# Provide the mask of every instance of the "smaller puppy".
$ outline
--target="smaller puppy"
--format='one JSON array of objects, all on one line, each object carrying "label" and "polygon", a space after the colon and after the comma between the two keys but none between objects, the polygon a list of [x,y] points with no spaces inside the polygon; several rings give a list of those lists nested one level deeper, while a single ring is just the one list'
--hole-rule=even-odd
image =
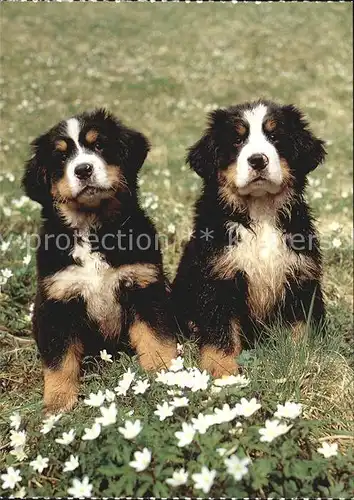
[{"label": "smaller puppy", "polygon": [[294,106],[281,106],[265,100],[217,110],[211,114],[208,128],[201,139],[190,149],[187,160],[192,168],[203,178],[204,184],[202,193],[195,207],[194,235],[185,248],[173,287],[173,297],[179,322],[189,334],[196,333],[200,343],[202,367],[219,377],[237,371],[236,357],[240,354],[242,338],[249,344],[265,325],[270,325],[280,319],[293,329],[295,336],[303,330],[309,318],[317,325],[324,319],[324,307],[321,288],[321,256],[318,239],[309,208],[304,199],[307,174],[318,166],[325,158],[324,143],[311,133],[303,116]]},{"label": "smaller puppy", "polygon": [[129,129],[104,109],[89,113],[85,113],[61,122],[32,142],[33,155],[26,165],[23,183],[28,196],[42,205],[43,224],[40,233],[40,243],[37,252],[38,285],[33,320],[33,330],[44,365],[44,403],[48,412],[69,410],[77,400],[81,359],[86,354],[98,354],[100,349],[107,348],[111,352],[133,348],[138,355],[142,366],[148,370],[168,365],[176,355],[175,327],[169,301],[167,280],[163,272],[162,259],[156,232],[153,225],[138,205],[137,174],[145,159],[149,148],[148,140],[140,133]]}]

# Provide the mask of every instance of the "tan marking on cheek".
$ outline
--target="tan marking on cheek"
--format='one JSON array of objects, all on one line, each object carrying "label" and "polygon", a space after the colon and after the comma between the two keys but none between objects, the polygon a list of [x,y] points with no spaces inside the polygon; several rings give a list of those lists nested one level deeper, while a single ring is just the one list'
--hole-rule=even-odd
[{"label": "tan marking on cheek", "polygon": [[290,168],[287,162],[284,158],[280,158],[280,164],[283,177],[283,184],[289,185],[291,184],[293,180],[293,176],[291,173]]},{"label": "tan marking on cheek", "polygon": [[172,359],[174,359],[177,355],[177,346],[175,341],[158,337],[158,334],[153,331],[145,322],[136,320],[130,328],[129,333],[131,346],[135,349],[139,357],[139,361],[142,367],[147,370],[157,370],[163,368],[169,368]]},{"label": "tan marking on cheek", "polygon": [[221,199],[226,205],[230,206],[235,210],[244,210],[245,206],[244,202],[240,196],[237,189],[235,181],[236,177],[236,162],[225,169],[218,172],[219,194]]},{"label": "tan marking on cheek", "polygon": [[53,413],[69,411],[77,402],[81,361],[83,353],[83,346],[81,342],[77,341],[70,345],[59,367],[54,369],[48,368],[44,368],[44,399],[45,411],[48,413]]},{"label": "tan marking on cheek", "polygon": [[72,193],[69,182],[68,181],[66,177],[66,175],[63,175],[65,176],[58,181],[54,183],[53,184],[51,188],[51,193],[54,199],[63,201],[72,198]]},{"label": "tan marking on cheek", "polygon": [[96,130],[92,129],[87,132],[85,136],[85,140],[90,144],[94,143],[97,139],[98,135],[98,132]]},{"label": "tan marking on cheek", "polygon": [[220,172],[221,176],[226,184],[230,185],[234,185],[235,184],[236,170],[236,162]]},{"label": "tan marking on cheek", "polygon": [[272,132],[276,129],[276,125],[277,125],[275,120],[273,119],[269,119],[265,121],[264,127],[267,132]]},{"label": "tan marking on cheek", "polygon": [[67,150],[67,142],[64,140],[59,140],[55,141],[55,150],[62,152],[68,151]]},{"label": "tan marking on cheek", "polygon": [[108,180],[110,183],[113,189],[119,188],[123,190],[127,189],[127,183],[125,177],[122,172],[121,167],[114,165],[107,165],[106,168],[106,173]]}]

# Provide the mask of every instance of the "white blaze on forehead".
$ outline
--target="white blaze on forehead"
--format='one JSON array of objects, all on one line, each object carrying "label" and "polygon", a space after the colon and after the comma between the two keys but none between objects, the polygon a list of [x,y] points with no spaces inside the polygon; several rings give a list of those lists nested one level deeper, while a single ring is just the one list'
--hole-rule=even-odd
[{"label": "white blaze on forehead", "polygon": [[70,118],[72,119],[67,120],[66,124],[67,134],[73,141],[78,149],[79,149],[80,151],[81,147],[79,143],[80,125],[80,124],[79,120],[75,118]]},{"label": "white blaze on forehead", "polygon": [[248,159],[255,154],[263,154],[268,157],[269,163],[262,173],[270,183],[269,189],[273,192],[272,185],[275,193],[282,183],[283,176],[280,164],[280,159],[277,151],[273,144],[268,139],[263,130],[263,123],[268,110],[267,106],[260,104],[253,108],[245,111],[243,115],[245,120],[248,124],[249,132],[245,145],[242,148],[237,159],[236,178],[236,186],[241,190],[241,194],[249,194],[249,186],[252,188],[251,182],[254,177],[254,170],[249,166]]},{"label": "white blaze on forehead", "polygon": [[248,110],[244,112],[244,117],[249,124],[250,130],[250,134],[261,133],[263,136],[262,126],[265,116],[267,112],[267,107],[261,104],[255,108]]}]

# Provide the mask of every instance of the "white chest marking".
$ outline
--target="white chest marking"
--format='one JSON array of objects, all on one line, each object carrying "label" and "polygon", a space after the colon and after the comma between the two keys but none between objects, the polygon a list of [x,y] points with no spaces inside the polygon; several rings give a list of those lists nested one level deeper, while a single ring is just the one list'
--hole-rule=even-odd
[{"label": "white chest marking", "polygon": [[283,299],[286,280],[297,271],[301,271],[302,278],[312,276],[314,272],[314,265],[311,259],[302,255],[298,255],[286,245],[285,236],[276,228],[275,216],[266,213],[258,215],[252,226],[252,231],[241,225],[230,225],[229,231],[234,235],[235,228],[239,237],[238,243],[229,246],[215,265],[216,270],[219,276],[228,277],[234,276],[237,270],[245,271],[248,279],[248,304],[254,315],[260,319],[264,318],[277,301]]},{"label": "white chest marking", "polygon": [[71,265],[62,271],[58,272],[47,280],[46,285],[47,290],[50,297],[57,300],[68,301],[80,295],[85,301],[88,315],[94,320],[98,322],[104,334],[108,336],[118,336],[120,332],[121,322],[121,308],[118,301],[117,296],[119,284],[119,273],[118,269],[112,268],[102,257],[98,252],[92,252],[90,244],[86,236],[83,236],[83,242],[75,245],[72,255],[77,264]]},{"label": "white chest marking", "polygon": [[235,253],[234,257],[237,262],[237,267],[247,273],[249,284],[249,289],[250,303],[253,309],[262,316],[275,302],[280,295],[285,281],[285,277],[290,265],[290,254],[280,233],[269,220],[260,220],[256,225],[253,232],[242,227],[240,233],[241,240],[236,249],[230,251]]}]

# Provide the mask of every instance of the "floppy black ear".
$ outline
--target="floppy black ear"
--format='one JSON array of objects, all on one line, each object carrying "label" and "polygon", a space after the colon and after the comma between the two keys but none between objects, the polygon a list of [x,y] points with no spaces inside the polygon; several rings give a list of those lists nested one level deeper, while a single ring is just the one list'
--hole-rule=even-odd
[{"label": "floppy black ear", "polygon": [[44,206],[51,201],[50,190],[50,180],[45,162],[46,146],[47,141],[45,136],[40,136],[31,143],[32,151],[32,157],[25,163],[25,172],[21,182],[28,197]]},{"label": "floppy black ear", "polygon": [[229,130],[231,125],[228,121],[229,116],[225,110],[219,109],[209,114],[209,126],[201,139],[190,148],[186,158],[186,161],[190,166],[198,175],[206,180],[210,179],[213,175],[218,167],[227,160],[227,150],[226,145],[228,136],[230,132]]},{"label": "floppy black ear", "polygon": [[150,145],[148,139],[141,133],[124,125],[125,124],[105,108],[98,108],[88,115],[88,119],[96,123],[99,128],[103,127],[109,137],[116,141],[117,151],[117,159],[125,169],[125,175],[134,177],[142,166],[150,149]]},{"label": "floppy black ear", "polygon": [[302,112],[298,110],[295,106],[290,105],[283,108],[286,118],[286,123],[289,123],[291,129],[290,131],[290,139],[292,142],[292,159],[295,167],[305,175],[319,166],[324,160],[326,155],[325,142],[314,135],[309,128],[309,125]]},{"label": "floppy black ear", "polygon": [[132,129],[127,129],[126,133],[127,147],[127,163],[129,167],[135,169],[135,172],[138,172],[143,164],[150,149],[150,145],[148,140],[143,134]]},{"label": "floppy black ear", "polygon": [[210,131],[205,133],[201,139],[190,148],[187,156],[186,161],[195,172],[201,177],[207,180],[211,178],[215,170],[215,164],[217,160],[217,147],[214,139]]},{"label": "floppy black ear", "polygon": [[142,133],[124,126],[120,121],[115,120],[117,130],[118,150],[118,156],[125,173],[126,178],[131,182],[135,181],[138,172],[142,166],[145,160],[150,147],[149,141],[147,139]]}]

